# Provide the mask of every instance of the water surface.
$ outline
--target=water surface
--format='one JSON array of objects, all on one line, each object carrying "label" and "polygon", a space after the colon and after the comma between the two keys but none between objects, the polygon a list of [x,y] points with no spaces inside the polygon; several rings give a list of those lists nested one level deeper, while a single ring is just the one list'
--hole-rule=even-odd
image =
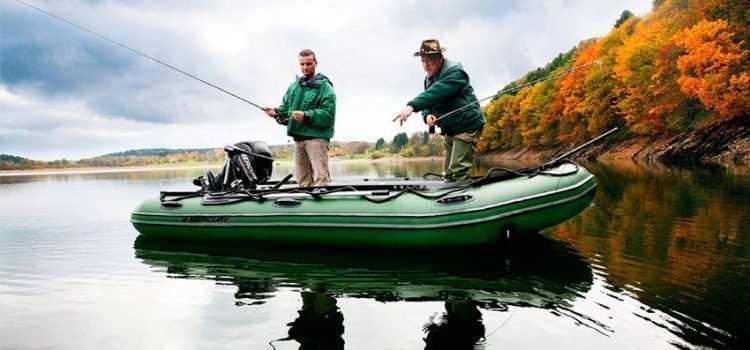
[{"label": "water surface", "polygon": [[[421,252],[224,247],[142,241],[128,221],[130,211],[145,198],[157,195],[158,191],[191,189],[190,180],[202,170],[168,170],[137,172],[0,177],[0,348],[119,349],[205,348],[304,349],[462,349],[553,348],[557,349],[748,348],[750,337],[750,172],[740,169],[677,169],[654,165],[586,163],[600,183],[594,205],[570,221],[534,236],[478,251]],[[338,163],[332,166],[334,178],[414,175],[441,169],[441,162]],[[274,172],[277,179],[290,171],[284,163]]]}]

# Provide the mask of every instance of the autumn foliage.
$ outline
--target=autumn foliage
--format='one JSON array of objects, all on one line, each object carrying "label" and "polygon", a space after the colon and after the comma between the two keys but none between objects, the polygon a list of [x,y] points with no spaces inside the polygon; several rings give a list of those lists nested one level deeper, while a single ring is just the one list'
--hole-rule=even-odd
[{"label": "autumn foliage", "polygon": [[746,112],[750,102],[750,68],[748,60],[749,50],[743,48],[742,43],[734,40],[734,35],[727,21],[721,19],[714,21],[702,20],[693,27],[683,30],[675,36],[675,42],[685,50],[685,54],[678,58],[677,65],[681,73],[678,83],[685,94],[699,98],[703,104],[716,110],[721,117],[728,118],[735,117]]},{"label": "autumn foliage", "polygon": [[[555,147],[584,140],[616,126],[623,128],[633,135],[670,135],[702,128],[721,120],[750,117],[750,2],[738,0],[667,0],[656,2],[653,11],[643,18],[622,15],[609,34],[604,37],[583,41],[569,53],[559,56],[544,69],[537,69],[509,87],[530,81],[529,77],[544,74],[560,74],[571,68],[584,66],[560,77],[522,89],[515,94],[496,97],[484,110],[488,122],[478,144],[481,150],[492,150]],[[602,64],[591,65],[596,60]]]}]

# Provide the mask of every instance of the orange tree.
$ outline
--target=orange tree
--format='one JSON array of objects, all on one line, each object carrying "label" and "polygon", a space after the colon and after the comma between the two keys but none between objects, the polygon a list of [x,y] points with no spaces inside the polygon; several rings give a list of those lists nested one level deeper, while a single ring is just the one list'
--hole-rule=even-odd
[{"label": "orange tree", "polygon": [[715,110],[720,118],[730,118],[746,114],[750,111],[750,51],[742,47],[743,42],[734,41],[735,35],[727,21],[722,19],[712,21],[704,19],[695,25],[677,33],[674,39],[679,46],[685,50],[684,54],[678,58],[677,65],[681,74],[677,81],[682,91],[691,96],[697,97],[706,106]]}]

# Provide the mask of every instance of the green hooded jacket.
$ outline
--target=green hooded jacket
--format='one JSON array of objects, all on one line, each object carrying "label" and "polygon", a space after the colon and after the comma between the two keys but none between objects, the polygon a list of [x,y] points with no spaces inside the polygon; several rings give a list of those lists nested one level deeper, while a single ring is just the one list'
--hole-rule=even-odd
[{"label": "green hooded jacket", "polygon": [[[425,90],[419,95],[407,103],[417,112],[421,111],[424,119],[428,114],[433,114],[439,118],[443,114],[477,101],[473,88],[469,83],[469,76],[463,69],[460,63],[445,59],[439,72],[434,77],[426,77],[424,81]],[[444,134],[451,136],[480,129],[486,122],[480,107],[478,103],[438,121],[437,124]]]},{"label": "green hooded jacket", "polygon": [[[287,134],[297,141],[318,138],[329,140],[333,137],[334,129],[336,102],[336,96],[331,82],[324,74],[319,73],[307,80],[304,76],[292,83],[288,88],[282,100],[282,104],[276,108],[278,122],[283,125],[287,125]],[[299,122],[291,117],[291,111],[300,110],[305,113],[303,121]]]}]

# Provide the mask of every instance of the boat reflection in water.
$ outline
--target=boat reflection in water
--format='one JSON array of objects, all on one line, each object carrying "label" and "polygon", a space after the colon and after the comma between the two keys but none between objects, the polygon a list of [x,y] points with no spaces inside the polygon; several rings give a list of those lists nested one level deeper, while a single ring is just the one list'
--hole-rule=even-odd
[{"label": "boat reflection in water", "polygon": [[534,235],[520,241],[505,242],[509,245],[475,250],[410,251],[316,250],[296,251],[280,248],[195,244],[136,239],[136,256],[157,272],[164,272],[171,278],[215,280],[217,284],[237,286],[235,305],[258,305],[273,297],[281,289],[300,289],[302,305],[295,320],[288,324],[288,336],[271,342],[294,340],[300,344],[300,349],[344,349],[344,316],[337,305],[337,298],[369,298],[380,302],[403,301],[444,301],[445,311],[441,316],[433,316],[424,327],[425,349],[470,349],[482,343],[486,335],[480,309],[505,312],[509,306],[547,309],[556,314],[574,318],[576,323],[591,324],[571,309],[572,302],[592,287],[593,273],[588,263],[564,243],[550,240],[540,235]]}]

